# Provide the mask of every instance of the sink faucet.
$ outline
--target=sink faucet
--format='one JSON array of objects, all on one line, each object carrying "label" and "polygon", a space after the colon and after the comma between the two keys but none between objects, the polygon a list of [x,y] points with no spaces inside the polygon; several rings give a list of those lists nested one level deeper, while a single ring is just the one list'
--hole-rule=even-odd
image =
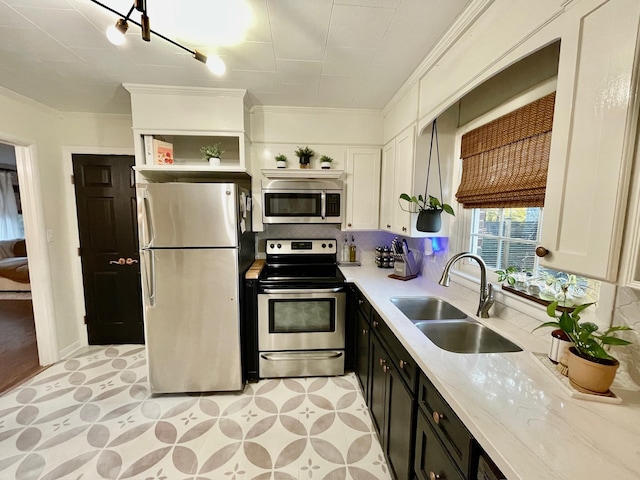
[{"label": "sink faucet", "polygon": [[453,264],[461,258],[472,258],[479,264],[481,272],[480,285],[480,297],[477,315],[483,318],[489,318],[489,310],[494,303],[493,292],[493,287],[491,283],[487,284],[487,274],[486,265],[482,258],[470,252],[462,252],[451,257],[445,266],[442,276],[439,282],[440,285],[448,287],[450,278],[450,271]]}]

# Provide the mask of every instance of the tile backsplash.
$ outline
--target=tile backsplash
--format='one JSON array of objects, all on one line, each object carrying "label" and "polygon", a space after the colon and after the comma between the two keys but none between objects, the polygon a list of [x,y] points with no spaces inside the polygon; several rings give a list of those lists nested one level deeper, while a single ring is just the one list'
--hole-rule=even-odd
[{"label": "tile backsplash", "polygon": [[612,354],[621,361],[622,367],[626,369],[630,378],[638,385],[640,385],[640,291],[625,287],[618,287],[613,315],[613,325],[625,325],[633,328],[633,331],[626,332],[622,332],[620,336],[628,340],[633,342],[633,345],[622,347],[613,347]]}]

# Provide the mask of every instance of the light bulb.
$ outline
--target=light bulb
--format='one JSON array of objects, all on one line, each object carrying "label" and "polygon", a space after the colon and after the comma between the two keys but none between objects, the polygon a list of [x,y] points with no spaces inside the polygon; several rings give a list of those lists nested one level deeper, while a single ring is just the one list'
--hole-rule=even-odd
[{"label": "light bulb", "polygon": [[206,66],[214,75],[220,76],[224,74],[226,70],[226,67],[223,61],[218,55],[207,56]]},{"label": "light bulb", "polygon": [[108,39],[112,44],[116,45],[120,45],[124,44],[125,40],[125,34],[128,29],[128,23],[123,19],[119,19],[115,25],[108,27],[106,31],[106,35]]}]

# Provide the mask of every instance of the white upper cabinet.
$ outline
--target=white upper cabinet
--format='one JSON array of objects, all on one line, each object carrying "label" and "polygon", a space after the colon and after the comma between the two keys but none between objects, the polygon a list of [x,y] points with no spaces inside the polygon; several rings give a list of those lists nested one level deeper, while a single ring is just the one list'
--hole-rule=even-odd
[{"label": "white upper cabinet", "polygon": [[401,235],[410,236],[412,230],[411,225],[412,215],[408,212],[401,209],[398,199],[401,193],[412,194],[414,187],[415,134],[415,126],[412,125],[403,131],[386,145],[383,150],[381,189],[381,202],[380,229]]},{"label": "white upper cabinet", "polygon": [[[245,153],[247,142],[245,131],[245,90],[196,88],[125,84],[125,88],[131,93],[136,170],[150,181],[160,181],[181,179],[204,178],[215,172],[231,172],[246,171]],[[171,164],[158,164],[154,156],[153,140],[159,140],[171,145],[173,151]],[[200,147],[219,144],[224,153],[221,157],[219,165],[210,165],[200,151]]]},{"label": "white upper cabinet", "polygon": [[379,148],[347,148],[347,154],[345,176],[346,204],[345,230],[377,230],[379,214],[381,158]]},{"label": "white upper cabinet", "polygon": [[638,30],[640,15],[640,3],[636,0],[620,0],[606,3],[574,20],[562,36],[553,132],[548,175],[541,245],[549,253],[541,259],[542,265],[553,269],[573,272],[608,281],[616,281],[622,237],[638,110],[637,100]]}]

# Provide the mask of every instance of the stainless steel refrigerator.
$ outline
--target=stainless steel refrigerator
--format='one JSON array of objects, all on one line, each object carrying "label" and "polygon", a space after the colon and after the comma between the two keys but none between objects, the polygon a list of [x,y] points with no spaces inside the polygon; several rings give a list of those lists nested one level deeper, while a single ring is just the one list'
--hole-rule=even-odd
[{"label": "stainless steel refrigerator", "polygon": [[138,214],[140,231],[145,337],[150,387],[152,393],[219,391],[236,391],[243,389],[240,336],[241,277],[254,260],[254,244],[251,232],[250,191],[236,183],[151,183],[138,186]]}]

